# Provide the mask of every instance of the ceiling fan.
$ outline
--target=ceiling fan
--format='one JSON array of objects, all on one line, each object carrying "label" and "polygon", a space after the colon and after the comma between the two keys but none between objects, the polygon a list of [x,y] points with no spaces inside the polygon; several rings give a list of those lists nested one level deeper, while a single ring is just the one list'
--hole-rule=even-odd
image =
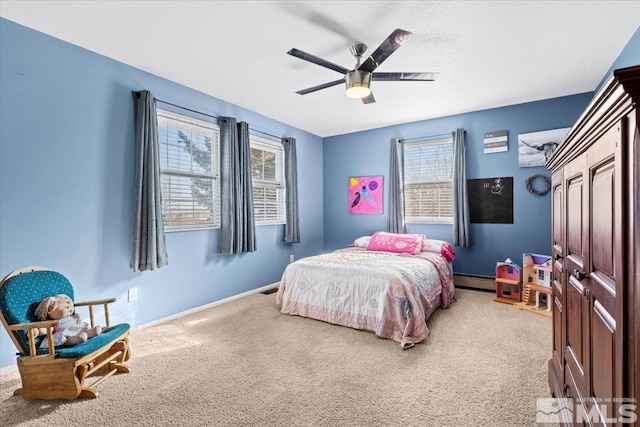
[{"label": "ceiling fan", "polygon": [[356,59],[356,64],[353,71],[318,57],[294,48],[288,51],[287,54],[297,57],[343,74],[343,78],[295,92],[303,95],[334,86],[346,82],[346,96],[361,99],[366,104],[374,103],[375,99],[370,87],[371,81],[433,81],[437,73],[429,72],[375,72],[373,71],[404,43],[412,33],[401,29],[396,29],[384,40],[378,48],[361,63],[363,56],[367,49],[367,44],[357,43],[351,46],[351,53]]}]

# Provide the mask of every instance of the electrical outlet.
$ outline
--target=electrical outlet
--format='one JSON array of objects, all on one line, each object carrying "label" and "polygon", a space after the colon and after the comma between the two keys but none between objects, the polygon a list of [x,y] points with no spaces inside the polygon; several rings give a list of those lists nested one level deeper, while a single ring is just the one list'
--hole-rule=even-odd
[{"label": "electrical outlet", "polygon": [[293,263],[295,261],[295,257],[294,254],[291,254],[290,257],[290,263]]},{"label": "electrical outlet", "polygon": [[132,302],[137,300],[138,293],[138,289],[134,287],[135,288],[130,288],[128,291],[128,302]]}]

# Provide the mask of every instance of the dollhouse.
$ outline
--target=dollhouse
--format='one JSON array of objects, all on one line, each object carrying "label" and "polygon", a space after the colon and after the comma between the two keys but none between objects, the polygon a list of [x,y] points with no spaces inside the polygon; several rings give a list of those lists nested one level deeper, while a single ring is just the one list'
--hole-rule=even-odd
[{"label": "dollhouse", "polygon": [[509,304],[514,304],[521,301],[522,284],[521,277],[521,267],[511,261],[508,257],[504,262],[498,262],[496,266],[496,273],[495,277],[496,289],[496,297],[493,301]]},{"label": "dollhouse", "polygon": [[531,284],[537,284],[535,285],[550,287],[551,285],[551,280],[552,262],[550,256],[531,253],[523,253],[523,281],[524,285]]},{"label": "dollhouse", "polygon": [[[524,289],[522,301],[514,304],[515,308],[531,311],[548,317],[552,317],[552,292],[551,283],[552,261],[550,256],[531,253],[523,253],[523,281]],[[541,305],[543,297],[545,305]]]}]

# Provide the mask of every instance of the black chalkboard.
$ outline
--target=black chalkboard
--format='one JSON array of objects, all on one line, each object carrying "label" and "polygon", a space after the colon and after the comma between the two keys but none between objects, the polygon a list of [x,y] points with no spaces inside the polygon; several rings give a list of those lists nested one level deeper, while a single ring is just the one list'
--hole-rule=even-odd
[{"label": "black chalkboard", "polygon": [[470,223],[492,223],[513,224],[513,177],[500,177],[496,178],[473,179],[467,180],[467,184],[470,214]]}]

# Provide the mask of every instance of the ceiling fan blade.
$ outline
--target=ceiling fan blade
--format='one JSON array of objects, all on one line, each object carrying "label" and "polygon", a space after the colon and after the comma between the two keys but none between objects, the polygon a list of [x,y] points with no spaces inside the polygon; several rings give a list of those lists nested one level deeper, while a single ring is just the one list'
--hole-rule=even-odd
[{"label": "ceiling fan blade", "polygon": [[350,71],[350,70],[313,55],[294,48],[287,52],[288,54],[324,67],[338,72],[344,74]]},{"label": "ceiling fan blade", "polygon": [[278,5],[281,9],[295,17],[297,19],[302,19],[325,30],[328,30],[332,33],[339,35],[347,42],[351,42],[358,39],[349,26],[335,20],[314,10],[303,2],[281,1]]},{"label": "ceiling fan blade", "polygon": [[434,81],[438,73],[432,72],[379,72],[377,73],[372,73],[372,80],[383,81]]},{"label": "ceiling fan blade", "polygon": [[370,72],[372,72],[396,50],[402,45],[412,33],[401,29],[396,29],[381,44],[360,66],[358,69]]},{"label": "ceiling fan blade", "polygon": [[309,88],[295,92],[301,95],[303,95],[323,89],[331,87],[345,82],[345,78],[326,83]]},{"label": "ceiling fan blade", "polygon": [[361,99],[364,104],[369,104],[374,103],[376,102],[372,91],[369,95]]}]

